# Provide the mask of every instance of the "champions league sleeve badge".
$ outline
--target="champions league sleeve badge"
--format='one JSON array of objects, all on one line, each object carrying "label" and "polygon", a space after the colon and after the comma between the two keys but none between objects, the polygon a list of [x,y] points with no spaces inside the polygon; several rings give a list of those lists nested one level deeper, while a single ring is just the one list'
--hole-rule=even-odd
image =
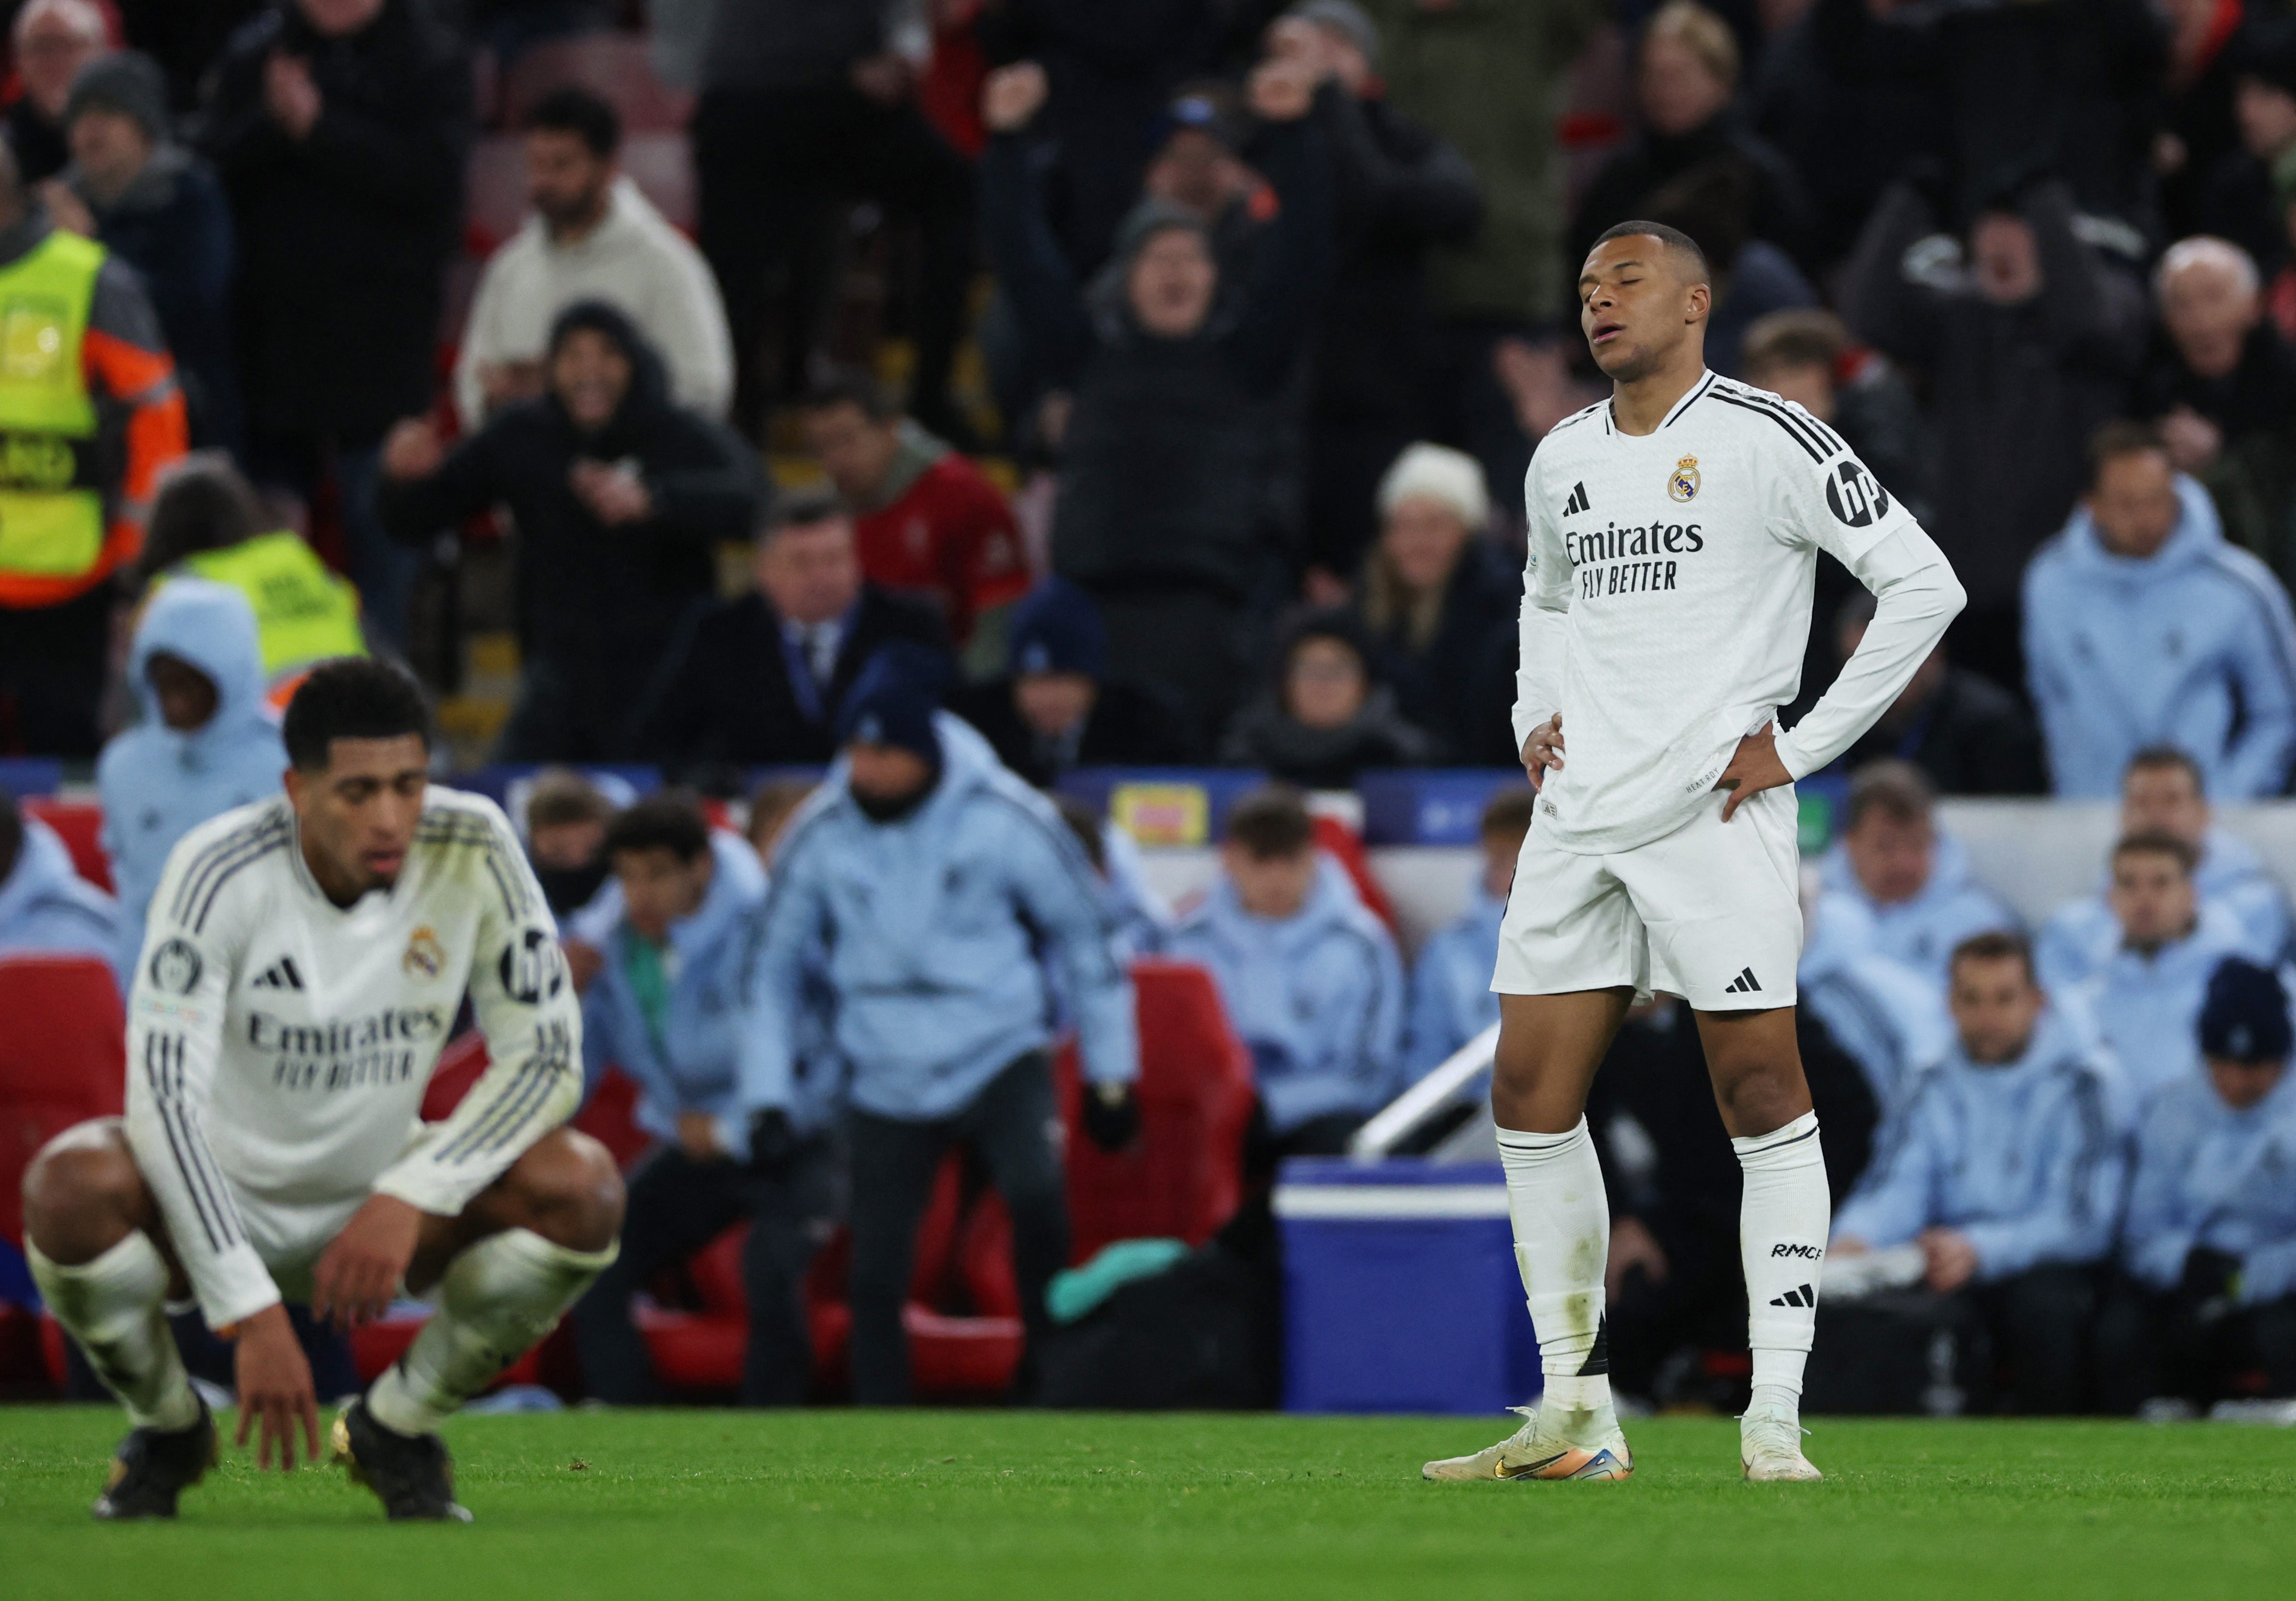
[{"label": "champions league sleeve badge", "polygon": [[1675,502],[1686,503],[1693,499],[1701,489],[1702,481],[1696,457],[1687,454],[1678,461],[1669,479],[1668,493]]},{"label": "champions league sleeve badge", "polygon": [[169,994],[186,995],[198,984],[203,970],[203,961],[196,948],[182,939],[170,937],[154,951],[148,965],[148,977],[154,987]]}]

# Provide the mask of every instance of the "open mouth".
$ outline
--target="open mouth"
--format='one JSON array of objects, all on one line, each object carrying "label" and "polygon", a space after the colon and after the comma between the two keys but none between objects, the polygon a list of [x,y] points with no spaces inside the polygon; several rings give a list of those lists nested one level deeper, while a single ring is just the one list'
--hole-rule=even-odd
[{"label": "open mouth", "polygon": [[1594,324],[1589,335],[1590,345],[1599,346],[1610,341],[1623,332],[1623,325],[1613,321],[1599,321]]}]

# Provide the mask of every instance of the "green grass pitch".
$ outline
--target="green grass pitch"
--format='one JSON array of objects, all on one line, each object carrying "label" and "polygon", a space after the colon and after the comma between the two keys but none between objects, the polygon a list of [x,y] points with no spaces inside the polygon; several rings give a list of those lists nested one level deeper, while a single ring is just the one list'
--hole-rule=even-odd
[{"label": "green grass pitch", "polygon": [[1631,1425],[1638,1471],[1627,1485],[1423,1484],[1420,1460],[1488,1444],[1512,1420],[1091,1415],[961,1411],[891,1413],[583,1412],[461,1420],[448,1434],[475,1527],[386,1527],[373,1501],[330,1469],[259,1476],[239,1452],[187,1497],[177,1525],[98,1527],[85,1514],[120,1421],[103,1408],[0,1408],[0,1599],[102,1601],[108,1597],[409,1601],[537,1597],[556,1601],[767,1597],[1948,1597],[2285,1596],[2296,1592],[2296,1433],[2234,1425],[1820,1420],[1808,1449],[1831,1477],[1823,1485],[1753,1487],[1739,1482],[1732,1422],[1668,1417]]}]

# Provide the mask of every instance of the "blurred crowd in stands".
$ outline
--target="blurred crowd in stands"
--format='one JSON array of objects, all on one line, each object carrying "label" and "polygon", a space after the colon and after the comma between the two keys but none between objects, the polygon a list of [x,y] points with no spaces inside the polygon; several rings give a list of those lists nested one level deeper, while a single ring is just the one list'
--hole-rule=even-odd
[{"label": "blurred crowd in stands", "polygon": [[[650,1275],[748,1216],[752,1308],[788,1306],[832,1216],[854,1223],[856,1390],[897,1399],[906,1248],[944,1146],[969,1141],[1006,1202],[1031,1329],[1066,1239],[1042,1132],[1053,1014],[1083,1038],[1086,1133],[1112,1150],[1135,1136],[1127,962],[1159,952],[1207,967],[1251,1057],[1258,1102],[1246,1165],[1340,1150],[1368,1115],[1496,1020],[1488,979],[1529,792],[1493,800],[1471,908],[1405,960],[1376,895],[1323,851],[1302,796],[1382,768],[1509,767],[1516,621],[1529,456],[1548,426],[1603,394],[1573,322],[1570,282],[1587,241],[1634,216],[1693,234],[1716,268],[1710,365],[1792,398],[1836,428],[1952,556],[1972,606],[1857,751],[1803,958],[1804,1043],[1841,1203],[1827,1318],[1868,1321],[1866,1403],[1896,1383],[2053,1411],[2296,1387],[2296,1093],[2286,1087],[2289,906],[2259,858],[2210,809],[2289,792],[2296,730],[2296,14],[2276,0],[23,0],[11,7],[0,229],[0,751],[94,760],[117,901],[82,883],[44,824],[0,810],[0,948],[86,949],[130,967],[160,862],[186,828],[278,783],[277,706],[313,661],[367,651],[407,659],[441,696],[469,696],[472,637],[514,638],[515,690],[481,748],[511,764],[644,762],[682,788],[643,800],[554,771],[520,817],[586,986],[594,1071],[621,1067],[666,1153],[633,1187],[626,1255],[576,1319],[599,1394],[653,1392],[627,1304]],[[1684,1354],[1735,1340],[1734,1167],[1704,1105],[1693,1031],[1665,999],[1629,1022],[1595,1115],[1616,1198],[1611,1325],[1622,1389],[1660,1402],[1697,1395]],[[1227,810],[1216,886],[1176,918],[1114,826],[1035,795],[1080,768],[1219,764],[1275,779]],[[2118,799],[2123,827],[2094,896],[2024,930],[1935,821],[1939,794]],[[1823,557],[1801,706],[1820,694],[1872,618],[1871,599]],[[787,1400],[800,1326],[758,1313],[744,1393]],[[755,773],[839,763],[818,792]],[[903,1010],[924,973],[946,1000],[928,1022]],[[1966,1360],[1935,1372],[1939,1328]]]}]

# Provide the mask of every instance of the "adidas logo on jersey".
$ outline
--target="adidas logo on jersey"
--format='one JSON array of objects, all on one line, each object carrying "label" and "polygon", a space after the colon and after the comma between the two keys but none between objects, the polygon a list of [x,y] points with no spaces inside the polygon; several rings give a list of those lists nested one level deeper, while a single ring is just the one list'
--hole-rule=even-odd
[{"label": "adidas logo on jersey", "polygon": [[1747,993],[1760,992],[1761,987],[1749,968],[1745,968],[1726,989],[1725,993]]},{"label": "adidas logo on jersey", "polygon": [[1565,517],[1591,509],[1590,501],[1584,482],[1576,483],[1570,495],[1566,500],[1561,514]]},{"label": "adidas logo on jersey", "polygon": [[253,981],[251,987],[302,991],[305,986],[291,956],[283,956],[278,962],[260,973]]},{"label": "adidas logo on jersey", "polygon": [[1805,1284],[1769,1301],[1772,1306],[1799,1308],[1813,1308],[1816,1303],[1816,1295],[1813,1285]]}]

